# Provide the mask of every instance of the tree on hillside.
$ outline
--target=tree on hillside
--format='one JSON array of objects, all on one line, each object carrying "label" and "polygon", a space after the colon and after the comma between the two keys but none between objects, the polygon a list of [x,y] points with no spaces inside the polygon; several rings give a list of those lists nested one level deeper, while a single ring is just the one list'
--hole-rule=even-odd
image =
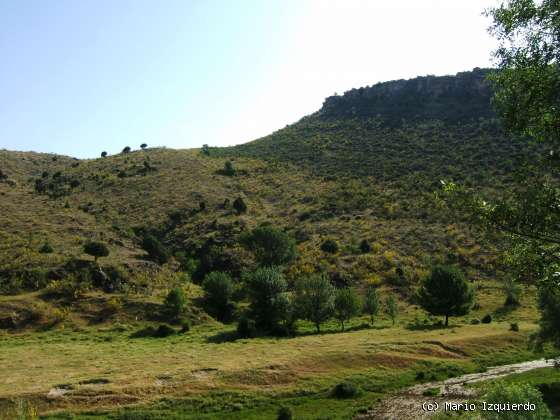
[{"label": "tree on hillside", "polygon": [[499,199],[489,202],[479,193],[452,183],[444,183],[445,198],[451,208],[469,217],[471,222],[492,230],[498,230],[509,243],[506,248],[511,264],[507,265],[516,280],[537,282],[541,312],[541,331],[538,337],[540,342],[551,341],[560,344],[557,340],[560,330],[555,330],[556,320],[560,318],[560,306],[556,306],[550,298],[558,293],[559,286],[557,274],[560,270],[560,229],[560,212],[557,204],[560,200],[559,165],[560,149],[560,69],[558,61],[560,57],[560,26],[558,22],[558,1],[508,0],[487,13],[494,19],[490,30],[500,43],[495,53],[498,68],[491,76],[494,92],[493,102],[504,127],[516,141],[535,141],[541,144],[538,149],[544,151],[543,155],[536,159],[532,156],[519,172],[511,188],[501,192]]},{"label": "tree on hillside", "polygon": [[336,319],[338,319],[341,325],[341,329],[343,332],[345,328],[344,323],[359,314],[361,307],[359,298],[353,289],[349,288],[343,288],[336,291],[334,303],[334,315]]},{"label": "tree on hillside", "polygon": [[123,148],[122,153],[125,154],[131,152],[131,148],[129,146],[125,146],[127,147]]},{"label": "tree on hillside", "polygon": [[242,234],[240,238],[240,243],[247,249],[252,252],[260,265],[267,266],[278,266],[290,263],[296,257],[296,249],[295,240],[286,233],[269,226],[260,226],[247,233]]},{"label": "tree on hillside", "polygon": [[244,201],[241,197],[239,197],[235,199],[233,203],[233,207],[239,215],[240,214],[245,213],[247,210],[247,206]]},{"label": "tree on hillside", "polygon": [[224,168],[222,172],[224,176],[225,175],[227,176],[231,176],[235,175],[235,171],[236,172],[232,161],[231,160],[227,160],[224,164]]},{"label": "tree on hillside", "polygon": [[443,315],[445,318],[445,326],[448,327],[448,318],[451,316],[459,316],[467,314],[472,306],[474,298],[474,294],[472,289],[465,280],[463,274],[458,268],[447,266],[435,266],[432,270],[430,275],[425,279],[418,293],[419,303],[426,311],[433,315]]},{"label": "tree on hillside", "polygon": [[141,149],[144,150],[149,146],[145,143],[142,143],[140,146]]},{"label": "tree on hillside", "polygon": [[164,264],[168,261],[170,257],[170,253],[166,248],[154,235],[148,233],[143,236],[142,241],[142,247],[148,254],[150,259],[160,264]]},{"label": "tree on hillside", "polygon": [[299,280],[296,286],[296,305],[299,316],[314,323],[318,334],[320,332],[320,325],[329,319],[333,315],[334,306],[335,290],[327,276],[324,274],[313,274]]},{"label": "tree on hillside", "polygon": [[255,322],[257,329],[266,333],[273,333],[278,332],[282,325],[288,322],[290,307],[290,302],[287,295],[287,283],[278,268],[274,267],[264,267],[258,269],[250,275],[247,286],[250,303],[250,316]]},{"label": "tree on hillside", "polygon": [[394,296],[390,295],[386,298],[385,303],[385,311],[390,318],[394,327],[396,319],[397,318],[399,309],[398,306],[397,302]]},{"label": "tree on hillside", "polygon": [[208,145],[209,144],[204,144],[202,147],[201,151],[203,155],[208,156],[210,155],[210,149]]},{"label": "tree on hillside", "polygon": [[228,318],[232,308],[231,302],[231,298],[233,291],[233,285],[231,277],[227,273],[215,271],[206,275],[202,285],[205,295],[204,300],[209,312],[213,314],[222,320]]},{"label": "tree on hillside", "polygon": [[374,324],[374,318],[378,313],[380,304],[376,288],[372,286],[369,286],[366,293],[363,304],[363,311],[370,316],[370,320],[372,325]]},{"label": "tree on hillside", "polygon": [[105,257],[109,255],[109,250],[105,244],[101,242],[90,241],[85,244],[83,248],[84,252],[89,255],[93,256],[96,263],[99,257]]},{"label": "tree on hillside", "polygon": [[181,316],[184,312],[186,308],[186,297],[182,288],[177,287],[170,291],[165,299],[164,304],[164,310],[168,318],[174,320]]},{"label": "tree on hillside", "polygon": [[105,151],[102,151],[101,153],[101,157],[104,158],[109,154]]}]

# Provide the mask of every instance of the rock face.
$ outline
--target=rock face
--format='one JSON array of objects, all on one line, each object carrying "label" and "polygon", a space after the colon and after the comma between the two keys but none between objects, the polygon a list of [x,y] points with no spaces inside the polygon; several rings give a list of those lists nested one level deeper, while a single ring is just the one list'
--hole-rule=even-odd
[{"label": "rock face", "polygon": [[359,117],[379,117],[385,124],[393,126],[401,124],[403,120],[408,121],[416,121],[436,119],[448,122],[475,120],[479,118],[490,118],[494,115],[490,104],[491,92],[489,84],[486,80],[489,70],[477,68],[470,72],[461,72],[454,76],[427,76],[406,80],[399,80],[375,84],[370,87],[364,87],[347,91],[341,96],[336,95],[327,98],[318,114],[324,118]]}]

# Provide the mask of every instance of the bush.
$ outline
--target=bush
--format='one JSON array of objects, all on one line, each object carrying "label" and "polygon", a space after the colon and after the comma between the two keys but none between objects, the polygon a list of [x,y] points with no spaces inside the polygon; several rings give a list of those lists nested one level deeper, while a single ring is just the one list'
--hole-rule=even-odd
[{"label": "bush", "polygon": [[518,323],[511,323],[510,326],[510,330],[516,332],[520,331],[519,330],[519,326]]},{"label": "bush", "polygon": [[40,253],[46,253],[44,254],[51,253],[54,251],[54,250],[51,244],[48,241],[44,243],[39,250]]},{"label": "bush", "polygon": [[489,314],[486,315],[482,318],[481,322],[485,324],[488,324],[492,322],[492,316]]},{"label": "bush", "polygon": [[338,399],[352,398],[358,396],[360,393],[360,389],[356,385],[351,382],[343,382],[334,386],[334,387],[331,391],[331,396]]},{"label": "bush", "polygon": [[293,415],[291,409],[288,407],[282,407],[278,410],[277,415],[277,420],[291,420],[293,419]]},{"label": "bush", "polygon": [[256,337],[257,333],[255,321],[251,319],[246,315],[243,315],[239,320],[237,328],[237,335],[241,338],[252,338]]},{"label": "bush", "polygon": [[543,400],[542,395],[537,389],[528,384],[506,384],[499,381],[489,389],[484,399],[488,404],[518,404],[522,405],[531,404],[535,406],[534,410],[505,411],[481,411],[480,414],[483,419],[500,420],[518,419],[522,418],[525,420],[545,420],[553,418],[549,410]]},{"label": "bush", "polygon": [[185,320],[181,322],[181,328],[180,333],[184,334],[185,333],[189,332],[191,328],[191,323],[189,320]]},{"label": "bush", "polygon": [[132,149],[128,146],[127,146],[123,148],[122,153],[125,154],[130,152],[131,150]]},{"label": "bush", "polygon": [[247,210],[247,206],[244,201],[241,197],[239,197],[235,199],[233,203],[233,207],[239,215],[240,214],[245,213]]},{"label": "bush", "polygon": [[165,247],[156,237],[151,234],[146,234],[143,238],[142,243],[142,247],[148,254],[150,259],[160,264],[166,263],[169,259],[170,255],[168,251]]},{"label": "bush", "polygon": [[185,311],[186,307],[186,298],[184,293],[181,288],[173,288],[169,293],[166,298],[164,302],[164,311],[166,315],[169,319],[175,319],[179,317]]},{"label": "bush", "polygon": [[321,248],[322,251],[333,254],[337,253],[339,248],[337,242],[331,239],[327,239],[322,243]]},{"label": "bush", "polygon": [[363,239],[360,244],[360,251],[363,253],[367,253],[371,252],[371,246],[369,242],[365,239]]},{"label": "bush", "polygon": [[215,271],[206,275],[206,276],[202,284],[202,287],[205,293],[205,303],[209,312],[221,319],[228,318],[231,307],[230,301],[233,291],[233,284],[230,276],[226,273]]},{"label": "bush", "polygon": [[102,151],[101,153],[101,157],[104,158],[109,154],[105,151]]},{"label": "bush", "polygon": [[472,319],[470,323],[472,324],[470,325],[477,325],[481,323],[482,322],[478,319]]}]

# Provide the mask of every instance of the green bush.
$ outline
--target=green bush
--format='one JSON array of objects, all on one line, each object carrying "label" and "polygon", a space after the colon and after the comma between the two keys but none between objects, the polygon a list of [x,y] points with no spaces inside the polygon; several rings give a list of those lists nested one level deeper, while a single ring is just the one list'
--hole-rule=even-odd
[{"label": "green bush", "polygon": [[205,293],[205,304],[208,311],[215,316],[222,320],[228,318],[231,311],[231,299],[233,291],[233,285],[231,277],[227,273],[215,271],[206,275],[206,276],[202,284],[202,287]]},{"label": "green bush", "polygon": [[360,244],[360,251],[363,253],[367,253],[371,252],[371,246],[369,242],[365,239],[363,239]]},{"label": "green bush", "polygon": [[240,214],[245,213],[247,210],[247,206],[244,201],[241,197],[239,197],[235,199],[233,203],[233,207],[239,215]]},{"label": "green bush", "polygon": [[349,288],[344,288],[336,291],[334,302],[334,315],[336,319],[338,319],[341,325],[341,330],[344,331],[344,322],[349,320],[353,317],[357,316],[360,312],[361,306],[359,298],[355,291]]},{"label": "green bush", "polygon": [[518,323],[511,323],[510,326],[510,330],[516,332],[520,331],[519,330],[519,326]]},{"label": "green bush", "polygon": [[186,308],[186,298],[182,288],[173,288],[169,293],[166,298],[164,302],[164,311],[167,317],[172,320],[177,318],[182,315]]},{"label": "green bush", "polygon": [[514,410],[492,411],[487,410],[479,412],[483,419],[498,420],[512,420],[516,419],[533,420],[545,420],[553,418],[549,410],[543,400],[542,395],[537,389],[528,384],[507,384],[499,382],[492,386],[484,397],[484,401],[489,404],[519,404],[523,405],[530,404],[534,404],[534,410],[524,410],[518,411]]},{"label": "green bush", "polygon": [[296,256],[296,248],[294,239],[284,232],[269,226],[260,226],[247,233],[240,236],[240,241],[243,246],[254,254],[260,265],[267,266],[278,266],[287,264],[294,260]]},{"label": "green bush", "polygon": [[142,247],[148,254],[150,259],[160,264],[164,264],[169,260],[170,256],[169,252],[163,244],[153,235],[148,233],[144,235],[142,242]]},{"label": "green bush", "polygon": [[360,390],[354,383],[350,382],[343,382],[334,386],[331,392],[331,396],[338,399],[343,399],[356,397],[360,394]]},{"label": "green bush", "polygon": [[322,251],[333,254],[337,253],[339,249],[337,242],[331,239],[327,239],[322,243],[321,248]]},{"label": "green bush", "polygon": [[313,274],[299,280],[296,286],[296,293],[295,302],[298,315],[304,319],[314,323],[318,334],[320,332],[320,325],[326,321],[332,316],[334,309],[335,290],[328,277],[324,274]]},{"label": "green bush", "polygon": [[277,415],[277,420],[292,420],[293,418],[292,410],[288,407],[282,407],[278,410]]},{"label": "green bush", "polygon": [[488,324],[492,322],[492,316],[489,314],[486,315],[482,318],[481,322],[485,324]]},{"label": "green bush", "polygon": [[109,255],[109,250],[105,244],[101,242],[90,241],[85,244],[83,249],[86,254],[93,256],[96,262],[99,257],[105,257]]},{"label": "green bush", "polygon": [[47,241],[41,246],[41,247],[39,250],[40,253],[45,253],[43,254],[52,253],[54,250],[51,244]]},{"label": "green bush", "polygon": [[239,320],[237,328],[237,335],[241,338],[253,338],[257,336],[257,331],[255,321],[251,319],[244,313]]}]

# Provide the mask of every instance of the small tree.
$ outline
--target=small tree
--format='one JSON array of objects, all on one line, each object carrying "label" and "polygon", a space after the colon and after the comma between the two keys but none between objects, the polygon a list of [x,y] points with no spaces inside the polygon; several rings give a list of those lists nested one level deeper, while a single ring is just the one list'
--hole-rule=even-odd
[{"label": "small tree", "polygon": [[505,306],[518,306],[520,303],[521,287],[517,283],[513,277],[507,276],[504,280],[503,289],[506,297],[505,302]]},{"label": "small tree", "polygon": [[448,318],[451,316],[458,316],[467,314],[470,310],[474,299],[473,289],[469,286],[460,270],[454,267],[444,266],[435,266],[430,275],[424,282],[418,294],[420,305],[428,312],[433,315],[441,315],[445,316],[445,326],[448,327]]},{"label": "small tree", "polygon": [[274,267],[264,267],[256,270],[250,277],[248,283],[248,289],[250,304],[250,312],[251,318],[255,320],[257,329],[269,333],[278,331],[279,327],[287,319],[289,308],[289,302],[286,295],[287,287],[286,281],[278,269]]},{"label": "small tree", "polygon": [[359,299],[356,293],[352,289],[348,288],[339,289],[336,293],[334,303],[334,314],[336,319],[338,319],[341,325],[341,330],[344,331],[345,327],[344,322],[359,314],[361,308]]},{"label": "small tree", "polygon": [[186,307],[186,297],[182,288],[177,287],[171,290],[168,294],[164,302],[164,308],[167,316],[171,319],[175,319],[179,317],[185,311]]},{"label": "small tree", "polygon": [[240,241],[243,246],[254,254],[259,264],[266,266],[277,266],[289,263],[294,260],[296,253],[295,241],[286,233],[269,226],[260,226],[247,233],[240,236]]},{"label": "small tree", "polygon": [[328,239],[323,242],[321,246],[321,250],[328,253],[333,253],[331,254],[337,253],[339,248],[337,242],[332,239]]},{"label": "small tree", "polygon": [[247,207],[244,201],[241,197],[239,197],[235,199],[233,203],[233,207],[239,215],[240,214],[244,213],[247,211]]},{"label": "small tree", "polygon": [[378,314],[380,305],[378,296],[376,288],[372,286],[369,286],[366,292],[363,305],[363,311],[370,316],[370,320],[372,325],[374,324],[374,317]]},{"label": "small tree", "polygon": [[148,254],[150,259],[160,264],[163,264],[167,262],[170,256],[169,251],[165,247],[156,237],[151,234],[146,234],[143,238],[142,243],[142,247]]},{"label": "small tree", "polygon": [[229,160],[224,163],[224,168],[222,173],[227,176],[231,176],[235,175],[235,170],[233,164],[234,163],[230,160]]},{"label": "small tree", "polygon": [[123,148],[122,153],[126,154],[127,153],[131,152],[131,148],[129,146],[125,146],[127,147]]},{"label": "small tree", "polygon": [[385,310],[388,316],[391,318],[393,327],[395,324],[395,322],[398,315],[398,305],[396,300],[394,296],[390,295],[391,296],[388,296],[385,302]]},{"label": "small tree", "polygon": [[202,147],[201,151],[203,155],[208,156],[210,155],[210,149],[208,145],[209,144],[204,144]]},{"label": "small tree", "polygon": [[371,246],[369,242],[365,239],[363,239],[360,244],[360,251],[363,253],[367,253],[371,252]]},{"label": "small tree", "polygon": [[314,323],[318,334],[320,332],[320,325],[331,317],[334,309],[334,302],[335,290],[328,278],[325,274],[313,274],[300,280],[297,285],[296,292],[296,305],[300,316]]},{"label": "small tree", "polygon": [[205,293],[205,302],[208,309],[221,319],[227,318],[231,309],[231,305],[230,301],[233,291],[233,284],[231,278],[227,273],[215,271],[206,275],[206,276],[202,284],[202,287]]},{"label": "small tree", "polygon": [[144,150],[149,146],[145,143],[142,143],[140,146],[141,149]]},{"label": "small tree", "polygon": [[105,151],[102,151],[101,153],[101,157],[104,158],[109,154]]},{"label": "small tree", "polygon": [[105,244],[101,242],[90,241],[85,244],[83,249],[85,253],[94,257],[95,263],[99,257],[105,257],[109,255],[109,250]]}]

